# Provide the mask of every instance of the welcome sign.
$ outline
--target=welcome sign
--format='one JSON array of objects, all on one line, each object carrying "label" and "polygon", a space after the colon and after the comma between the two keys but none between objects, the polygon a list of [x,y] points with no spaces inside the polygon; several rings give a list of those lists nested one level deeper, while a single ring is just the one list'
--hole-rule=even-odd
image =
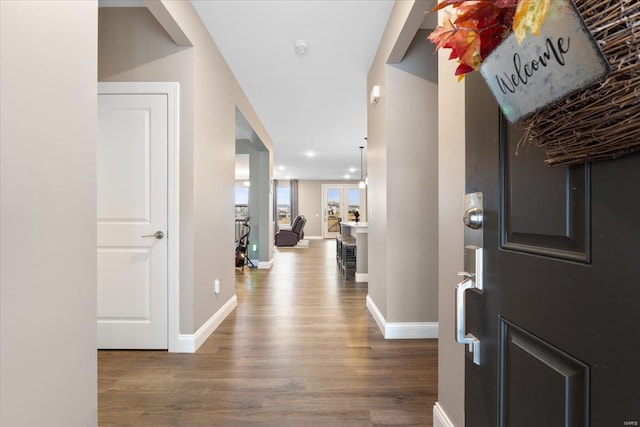
[{"label": "welcome sign", "polygon": [[512,32],[481,64],[480,71],[508,120],[513,123],[551,103],[602,78],[611,71],[606,58],[597,45],[571,0],[553,0],[541,28],[539,36],[529,35],[519,44]]}]

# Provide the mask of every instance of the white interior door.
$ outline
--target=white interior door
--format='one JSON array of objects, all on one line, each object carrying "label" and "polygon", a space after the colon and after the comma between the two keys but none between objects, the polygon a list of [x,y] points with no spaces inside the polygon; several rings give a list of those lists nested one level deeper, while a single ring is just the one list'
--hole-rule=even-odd
[{"label": "white interior door", "polygon": [[168,345],[167,280],[168,252],[167,235],[168,213],[167,168],[168,135],[167,126],[168,102],[166,94],[99,94],[98,99],[97,175],[97,191],[98,339],[98,349],[166,349]]},{"label": "white interior door", "polygon": [[355,221],[357,211],[360,221],[366,221],[366,190],[358,188],[358,185],[348,184],[323,184],[323,238],[335,238],[340,231],[339,222],[341,221],[350,222]]}]

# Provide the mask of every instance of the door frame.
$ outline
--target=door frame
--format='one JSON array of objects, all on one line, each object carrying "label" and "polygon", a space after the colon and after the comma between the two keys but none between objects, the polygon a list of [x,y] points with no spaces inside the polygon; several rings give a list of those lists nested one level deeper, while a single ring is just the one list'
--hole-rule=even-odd
[{"label": "door frame", "polygon": [[167,326],[168,352],[193,352],[193,349],[189,350],[189,346],[181,345],[179,322],[180,317],[179,304],[179,241],[179,102],[179,83],[175,82],[98,82],[98,94],[158,94],[167,96],[167,148],[168,152],[167,177],[167,241]]}]

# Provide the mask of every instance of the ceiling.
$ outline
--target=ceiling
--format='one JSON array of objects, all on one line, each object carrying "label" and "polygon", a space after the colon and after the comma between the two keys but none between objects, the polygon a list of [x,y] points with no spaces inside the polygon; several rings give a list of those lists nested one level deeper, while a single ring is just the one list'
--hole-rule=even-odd
[{"label": "ceiling", "polygon": [[[272,139],[274,150],[274,179],[360,179],[360,146],[365,145],[367,96],[366,79],[394,1],[389,0],[191,0],[195,7]],[[305,40],[309,51],[303,55],[297,54],[293,44],[298,40]],[[239,129],[239,139],[247,134],[246,130]]]}]

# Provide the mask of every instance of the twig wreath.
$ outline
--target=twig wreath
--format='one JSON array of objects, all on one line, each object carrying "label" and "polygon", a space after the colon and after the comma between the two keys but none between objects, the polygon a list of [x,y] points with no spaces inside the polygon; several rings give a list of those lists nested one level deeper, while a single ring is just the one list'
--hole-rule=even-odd
[{"label": "twig wreath", "polygon": [[[536,144],[546,151],[546,163],[552,166],[584,163],[589,161],[615,158],[640,150],[640,0],[572,0],[586,26],[610,64],[611,73],[604,78],[545,107],[520,121],[525,132],[523,142]],[[479,69],[480,65],[503,40],[513,32],[518,40],[538,34],[548,11],[550,0],[495,0],[465,1],[443,0],[434,10],[452,6],[446,13],[444,22],[428,38],[436,44],[436,49],[448,48],[452,50],[450,59],[460,62],[455,74],[462,79],[466,73]]]}]

